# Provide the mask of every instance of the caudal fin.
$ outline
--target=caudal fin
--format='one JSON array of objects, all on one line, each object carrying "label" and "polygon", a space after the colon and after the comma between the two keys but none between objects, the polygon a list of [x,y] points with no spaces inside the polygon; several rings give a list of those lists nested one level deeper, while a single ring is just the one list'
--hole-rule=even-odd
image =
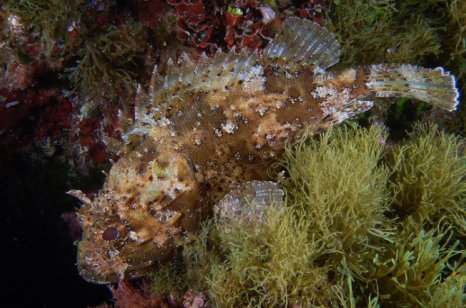
[{"label": "caudal fin", "polygon": [[407,64],[379,64],[375,65],[371,65],[366,84],[368,88],[375,97],[404,97],[411,98],[426,102],[447,110],[451,111],[455,110],[459,102],[459,94],[454,76],[440,67],[433,69],[425,68]]}]

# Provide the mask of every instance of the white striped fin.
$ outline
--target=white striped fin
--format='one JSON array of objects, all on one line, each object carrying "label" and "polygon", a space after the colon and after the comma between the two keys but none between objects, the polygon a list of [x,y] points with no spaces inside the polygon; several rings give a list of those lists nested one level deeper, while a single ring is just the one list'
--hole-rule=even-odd
[{"label": "white striped fin", "polygon": [[340,45],[334,34],[324,27],[311,21],[295,17],[289,17],[283,24],[280,31],[269,45],[265,48],[265,55],[271,58],[275,58],[279,57],[292,62],[300,62],[309,64],[313,64],[324,69],[337,63],[341,54]]}]

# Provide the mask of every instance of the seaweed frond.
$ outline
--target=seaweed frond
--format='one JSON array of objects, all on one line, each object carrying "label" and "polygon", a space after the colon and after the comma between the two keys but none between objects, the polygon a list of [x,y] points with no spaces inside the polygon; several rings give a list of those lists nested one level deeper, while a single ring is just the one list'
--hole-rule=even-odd
[{"label": "seaweed frond", "polygon": [[332,284],[327,277],[328,267],[316,265],[320,243],[317,238],[308,238],[307,232],[308,224],[304,219],[297,219],[293,212],[290,208],[279,208],[271,207],[267,212],[267,217],[264,224],[256,226],[247,226],[240,221],[230,223],[227,229],[219,226],[218,231],[221,247],[223,247],[226,258],[225,262],[214,266],[208,280],[209,292],[214,303],[220,306],[236,306],[243,305],[254,306],[305,305],[311,303],[315,305],[327,305],[336,299],[331,288]]},{"label": "seaweed frond", "polygon": [[[334,0],[329,3],[327,10],[327,18],[325,25],[337,34],[342,46],[342,64],[347,65],[392,62],[418,63],[426,56],[439,55],[441,39],[436,31],[437,20],[428,17],[426,12],[432,10],[445,1],[441,0],[427,1],[406,1],[386,0],[368,1],[346,0]],[[415,4],[416,9],[411,8]]]},{"label": "seaweed frond", "polygon": [[202,227],[195,241],[185,240],[178,244],[183,245],[182,256],[167,264],[162,265],[151,275],[152,284],[151,284],[153,292],[164,295],[171,295],[180,299],[184,293],[189,290],[200,292],[207,290],[207,278],[210,274],[213,267],[221,263],[220,258],[221,254],[218,250],[217,235],[213,224],[213,220],[207,220],[202,225]]},{"label": "seaweed frond", "polygon": [[418,124],[411,135],[411,138],[393,149],[393,175],[390,183],[391,189],[394,193],[394,204],[396,211],[401,217],[412,216],[420,226],[428,225],[435,228],[438,223],[448,223],[454,225],[458,234],[466,235],[466,210],[465,206],[466,194],[466,158],[463,152],[464,143],[460,138],[442,131],[432,124],[424,125]]},{"label": "seaweed frond", "polygon": [[202,291],[207,289],[207,278],[211,272],[211,268],[222,262],[218,236],[213,220],[208,220],[202,224],[202,228],[196,240],[183,247],[183,259],[186,266],[185,269],[185,278],[192,290]]},{"label": "seaweed frond", "polygon": [[308,143],[302,143],[293,149],[287,148],[285,165],[290,177],[284,184],[291,202],[309,221],[308,236],[314,236],[322,241],[321,252],[325,259],[337,266],[344,262],[352,275],[363,276],[366,271],[366,255],[371,251],[382,249],[382,243],[390,242],[393,238],[393,231],[385,214],[388,210],[390,202],[390,193],[386,186],[390,171],[380,163],[383,152],[386,135],[381,128],[373,127],[368,130],[345,128],[335,129],[322,134],[319,138]]},{"label": "seaweed frond", "polygon": [[183,293],[187,286],[184,273],[185,268],[183,262],[180,260],[175,260],[166,265],[161,266],[152,274],[151,279],[151,288],[154,293],[166,296],[167,295],[171,295],[181,299]]},{"label": "seaweed frond", "polygon": [[142,24],[134,22],[127,24],[122,24],[118,26],[112,25],[107,25],[105,30],[86,39],[86,45],[77,51],[77,55],[80,57],[75,67],[68,68],[69,78],[77,91],[88,100],[93,100],[98,103],[107,102],[119,103],[124,107],[128,99],[136,92],[136,85],[135,78],[137,74],[138,61],[142,59],[142,53],[146,47],[144,43],[145,41],[146,30]]},{"label": "seaweed frond", "polygon": [[[384,300],[384,304],[412,305],[440,307],[436,305],[442,302],[455,302],[454,307],[462,306],[462,294],[466,281],[464,275],[458,276],[458,271],[464,270],[450,264],[453,259],[464,254],[456,248],[460,242],[450,243],[452,235],[451,230],[443,231],[433,229],[426,231],[413,229],[405,225],[405,229],[400,234],[392,249],[386,254],[391,256],[383,261],[378,259],[378,255],[373,261],[376,268],[374,277],[381,296]],[[449,268],[452,273],[445,275],[445,271]],[[439,290],[445,292],[440,295]]]},{"label": "seaweed frond", "polygon": [[[81,0],[15,0],[7,2],[2,6],[2,10],[7,13],[11,17],[19,18],[24,26],[26,27],[25,31],[35,36],[39,36],[40,45],[44,55],[49,56],[56,44],[60,43],[65,44],[68,40],[69,35],[68,30],[73,23],[78,21],[82,13],[80,6],[83,4]],[[4,28],[5,36],[12,44],[16,42],[11,42],[16,37],[11,32],[13,28]]]},{"label": "seaweed frond", "polygon": [[458,259],[447,264],[448,270],[450,273],[446,278],[441,280],[439,283],[432,287],[428,295],[429,296],[428,301],[431,307],[458,307],[465,306],[465,300],[466,296],[464,291],[466,287],[466,263],[463,262],[466,255],[462,250],[461,255]]}]

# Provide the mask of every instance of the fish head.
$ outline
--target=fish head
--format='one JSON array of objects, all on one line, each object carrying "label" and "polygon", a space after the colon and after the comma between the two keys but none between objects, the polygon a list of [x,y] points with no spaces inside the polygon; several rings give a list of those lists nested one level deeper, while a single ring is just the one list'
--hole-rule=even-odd
[{"label": "fish head", "polygon": [[177,253],[178,239],[197,230],[202,218],[197,204],[199,189],[192,167],[184,156],[168,149],[158,151],[142,146],[114,164],[101,191],[92,199],[79,191],[69,191],[84,203],[78,212],[79,222],[83,230],[83,237],[78,243],[78,256],[77,261],[79,272],[85,280],[95,283],[113,283],[126,277],[135,278],[146,274],[160,263],[172,258]]}]

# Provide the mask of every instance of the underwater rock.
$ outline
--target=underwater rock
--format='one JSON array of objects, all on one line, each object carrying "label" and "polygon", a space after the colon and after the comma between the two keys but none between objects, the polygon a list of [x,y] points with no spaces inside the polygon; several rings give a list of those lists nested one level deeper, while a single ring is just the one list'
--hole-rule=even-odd
[{"label": "underwater rock", "polygon": [[84,203],[78,214],[83,231],[83,237],[78,246],[78,265],[81,276],[88,281],[96,283],[111,283],[121,279],[143,276],[160,264],[175,257],[179,238],[193,236],[205,218],[212,214],[213,206],[236,184],[251,181],[266,181],[272,179],[267,171],[283,152],[285,145],[296,141],[306,133],[316,133],[371,108],[375,97],[399,96],[419,99],[448,110],[454,110],[459,101],[454,77],[441,68],[429,69],[406,64],[381,64],[351,68],[340,71],[324,71],[338,61],[340,54],[339,44],[334,35],[320,25],[298,18],[288,18],[282,26],[281,31],[260,55],[256,53],[217,52],[212,58],[202,55],[196,62],[184,54],[176,65],[172,60],[163,68],[155,67],[148,96],[140,93],[136,108],[134,127],[124,136],[132,149],[111,168],[102,190],[92,200],[77,190],[70,192]]}]

